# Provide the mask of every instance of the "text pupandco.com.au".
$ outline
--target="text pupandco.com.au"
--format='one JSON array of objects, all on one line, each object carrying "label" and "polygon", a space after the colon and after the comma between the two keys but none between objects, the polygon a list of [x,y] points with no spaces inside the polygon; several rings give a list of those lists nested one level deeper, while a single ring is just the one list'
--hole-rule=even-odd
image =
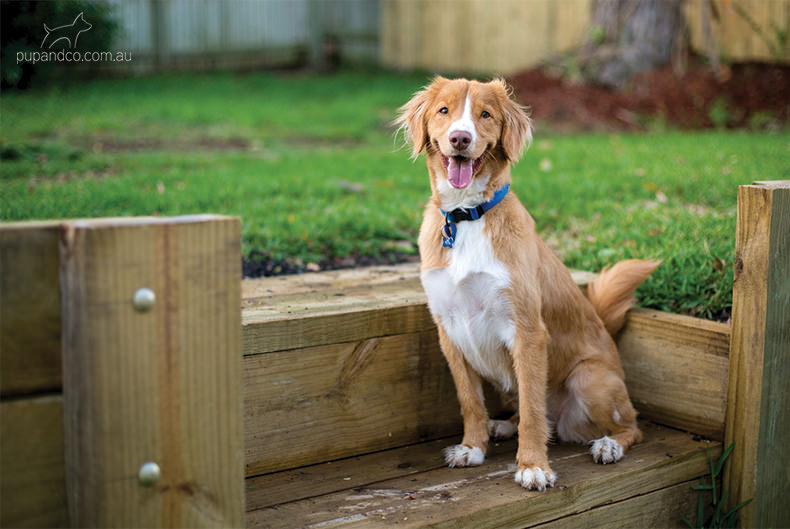
[{"label": "text pupandco.com.au", "polygon": [[132,58],[132,51],[118,51],[114,52],[106,51],[83,51],[61,50],[59,51],[20,51],[16,53],[16,59],[17,63],[26,62],[33,64],[41,62],[131,62]]}]

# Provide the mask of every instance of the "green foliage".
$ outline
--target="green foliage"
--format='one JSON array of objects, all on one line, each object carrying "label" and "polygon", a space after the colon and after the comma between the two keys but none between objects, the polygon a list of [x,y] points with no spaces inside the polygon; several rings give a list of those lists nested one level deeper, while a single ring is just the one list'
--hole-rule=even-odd
[{"label": "green foliage", "polygon": [[[706,447],[710,470],[710,483],[705,483],[705,478],[701,478],[700,483],[691,487],[697,494],[696,519],[694,525],[682,514],[681,520],[691,529],[705,529],[732,528],[736,527],[738,519],[738,511],[753,500],[745,500],[728,511],[723,510],[729,491],[721,488],[720,481],[725,463],[736,443],[732,443],[722,454],[715,464]],[[711,497],[710,506],[712,513],[709,517],[705,518],[705,501],[704,497],[706,492],[710,492]]]},{"label": "green foliage", "polygon": [[[346,72],[329,77],[299,74],[193,75],[104,80],[3,93],[0,103],[0,220],[15,220],[123,215],[173,215],[209,212],[242,216],[244,255],[259,251],[276,259],[291,258],[306,264],[325,258],[415,252],[417,233],[430,189],[423,160],[412,161],[389,124],[400,106],[429,79],[427,75]],[[672,131],[643,135],[542,136],[539,123],[535,143],[513,170],[513,190],[535,218],[540,234],[570,267],[595,271],[623,257],[665,260],[638,292],[642,305],[701,317],[726,319],[731,300],[737,186],[757,180],[790,178],[787,137],[781,134],[732,132],[683,133]]]},{"label": "green foliage", "polygon": [[711,104],[710,108],[708,111],[708,115],[711,122],[717,129],[724,129],[732,121],[733,117],[729,107],[729,103],[725,97],[717,97]]},{"label": "green foliage", "polygon": [[601,26],[594,25],[589,28],[588,33],[588,37],[591,43],[595,45],[599,45],[604,43],[607,38],[607,32],[605,28]]}]

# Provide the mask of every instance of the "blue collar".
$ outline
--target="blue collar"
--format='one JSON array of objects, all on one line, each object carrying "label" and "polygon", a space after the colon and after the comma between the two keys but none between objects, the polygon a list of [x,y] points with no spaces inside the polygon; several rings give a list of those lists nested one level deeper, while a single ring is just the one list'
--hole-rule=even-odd
[{"label": "blue collar", "polygon": [[458,208],[448,212],[440,209],[445,218],[445,224],[441,230],[443,247],[452,248],[457,231],[456,223],[463,221],[472,221],[477,220],[484,214],[502,201],[509,191],[509,185],[506,185],[496,191],[492,199],[471,209]]}]

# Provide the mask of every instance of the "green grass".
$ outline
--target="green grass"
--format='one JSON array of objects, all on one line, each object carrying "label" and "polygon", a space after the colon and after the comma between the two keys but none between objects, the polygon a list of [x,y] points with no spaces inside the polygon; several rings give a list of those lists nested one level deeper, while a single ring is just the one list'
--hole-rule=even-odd
[{"label": "green grass", "polygon": [[[423,161],[412,162],[388,125],[398,107],[427,80],[426,76],[347,72],[333,76],[282,74],[183,76],[91,81],[24,93],[4,92],[0,101],[0,219],[9,220],[126,215],[170,215],[210,212],[242,216],[244,254],[259,250],[276,259],[293,258],[305,264],[327,258],[412,251],[429,187]],[[570,267],[594,270],[625,257],[662,258],[665,262],[639,292],[643,305],[711,318],[720,316],[730,306],[737,186],[754,180],[790,178],[790,140],[782,134],[714,132],[637,135],[543,136],[539,127],[534,145],[514,170],[514,189],[536,219],[540,232]]]}]

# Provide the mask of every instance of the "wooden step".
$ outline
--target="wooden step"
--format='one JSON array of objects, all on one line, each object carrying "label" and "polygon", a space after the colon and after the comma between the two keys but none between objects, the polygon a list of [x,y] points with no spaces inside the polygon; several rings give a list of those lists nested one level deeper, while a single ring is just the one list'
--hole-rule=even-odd
[{"label": "wooden step", "polygon": [[690,487],[701,476],[709,472],[706,447],[711,457],[718,457],[721,447],[718,442],[709,443],[698,441],[690,434],[643,421],[644,442],[633,447],[622,461],[613,465],[594,464],[585,446],[566,444],[550,446],[550,462],[558,477],[557,487],[542,493],[527,491],[514,482],[516,442],[512,440],[492,444],[487,460],[479,467],[462,469],[446,467],[442,460],[442,447],[458,442],[458,438],[445,439],[251,478],[247,480],[247,526],[271,528],[364,527],[473,527],[477,528],[566,527],[608,527],[615,518],[621,527],[681,526],[681,514],[693,519],[697,495]]}]

